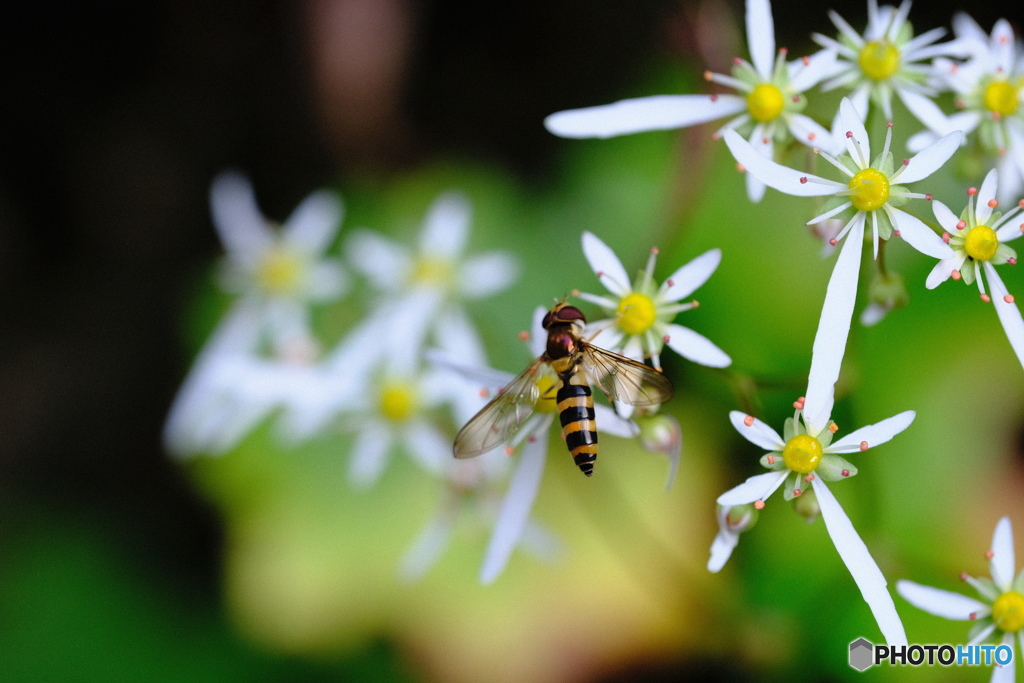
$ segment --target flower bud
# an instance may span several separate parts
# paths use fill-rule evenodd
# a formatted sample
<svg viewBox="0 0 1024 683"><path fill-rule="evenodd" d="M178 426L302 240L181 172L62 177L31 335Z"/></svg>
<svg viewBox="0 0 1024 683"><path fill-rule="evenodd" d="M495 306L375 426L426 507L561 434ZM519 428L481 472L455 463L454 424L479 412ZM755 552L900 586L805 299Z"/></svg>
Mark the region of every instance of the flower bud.
<svg viewBox="0 0 1024 683"><path fill-rule="evenodd" d="M794 510L806 519L808 523L813 523L820 514L820 508L815 491L809 485L806 491L801 495L793 499Z"/></svg>

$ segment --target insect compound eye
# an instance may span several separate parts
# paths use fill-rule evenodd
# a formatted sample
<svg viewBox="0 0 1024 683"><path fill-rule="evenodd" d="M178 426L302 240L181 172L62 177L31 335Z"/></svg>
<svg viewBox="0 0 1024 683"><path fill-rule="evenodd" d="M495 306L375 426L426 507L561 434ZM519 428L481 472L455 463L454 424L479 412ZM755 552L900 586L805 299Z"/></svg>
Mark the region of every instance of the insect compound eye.
<svg viewBox="0 0 1024 683"><path fill-rule="evenodd" d="M572 306L564 306L557 310L557 317L559 322L569 322L580 321L585 323L586 321L584 314L579 309Z"/></svg>
<svg viewBox="0 0 1024 683"><path fill-rule="evenodd" d="M542 321L542 326L545 330L549 328L553 322L553 312L548 312L544 317Z"/></svg>

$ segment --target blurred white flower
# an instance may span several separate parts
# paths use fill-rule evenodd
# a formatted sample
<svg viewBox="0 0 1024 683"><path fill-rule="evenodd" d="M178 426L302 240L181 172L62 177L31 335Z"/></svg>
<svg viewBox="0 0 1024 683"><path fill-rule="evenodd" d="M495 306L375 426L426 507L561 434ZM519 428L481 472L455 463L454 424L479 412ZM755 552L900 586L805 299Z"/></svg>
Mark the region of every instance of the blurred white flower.
<svg viewBox="0 0 1024 683"><path fill-rule="evenodd" d="M847 516L824 482L842 480L857 474L857 469L839 454L861 452L888 441L908 427L915 417L914 411L906 411L878 423L861 428L832 443L833 434L838 429L830 417L834 399L834 385L818 386L829 379L820 373L809 377L807 396L795 402L795 416L786 420L783 436L758 419L738 411L730 412L730 420L739 433L750 442L769 452L760 459L769 472L748 478L745 482L718 497L719 506L729 507L753 504L756 509L762 509L767 498L785 483L784 498L790 500L799 497L809 484L816 495L819 511L830 537L874 616L887 643L894 645L907 644L905 632L887 588L886 580ZM724 538L726 544L736 539ZM725 545L718 551L724 555Z"/></svg>
<svg viewBox="0 0 1024 683"><path fill-rule="evenodd" d="M783 145L789 137L809 146L818 146L837 153L841 150L827 130L801 112L806 106L805 93L834 69L834 55L827 51L790 62L786 61L787 51L782 49L776 54L773 17L769 0L748 0L746 4L746 32L751 61L736 58L731 76L705 72L706 79L736 90L738 94L654 96L623 100L613 104L559 112L545 118L545 125L550 132L568 138L605 138L646 131L681 128L733 116L715 135L729 129L742 129L761 154L771 159L776 142ZM751 201L760 201L765 187L755 176L748 176L748 194Z"/></svg>
<svg viewBox="0 0 1024 683"><path fill-rule="evenodd" d="M494 251L471 257L463 257L471 222L471 206L464 196L453 191L439 196L429 208L415 253L380 234L367 230L353 231L346 241L345 250L353 267L364 275L381 294L382 302L373 313L383 319L393 318L397 310L408 316L400 329L403 337L416 349L422 349L432 321L441 310L461 310L460 301L489 297L509 287L519 275L518 261L506 252Z"/></svg>
<svg viewBox="0 0 1024 683"><path fill-rule="evenodd" d="M702 335L686 327L671 322L678 313L696 308L697 302L679 303L681 299L690 295L710 278L721 260L721 252L717 249L710 250L678 269L659 287L652 277L658 251L653 249L645 269L640 272L632 286L620 260L606 244L589 231L582 234L583 251L591 267L611 296L578 293L580 298L600 306L610 317L588 323L588 332L599 332L591 341L598 346L619 351L627 357L639 360L649 357L656 369L661 370L661 352L666 344L686 359L711 367L725 367L731 363L730 357Z"/></svg>
<svg viewBox="0 0 1024 683"><path fill-rule="evenodd" d="M954 130L961 130L967 137L976 132L976 139L984 152L996 159L995 166L999 175L999 201L1005 203L1016 200L1024 188L1024 109L1020 106L1024 92L1024 53L1016 43L1011 24L1002 18L994 26L990 37L968 16L960 13L953 25L964 41L976 46L971 59L964 63L938 58L935 63L936 74L955 95L958 112L948 117L931 103L911 110L928 128L908 139L908 149L915 150L923 148L940 136Z"/></svg>
<svg viewBox="0 0 1024 683"><path fill-rule="evenodd" d="M286 343L290 337L303 338L309 334L308 304L334 300L343 293L347 285L347 279L339 261L323 257L334 239L341 221L342 207L337 197L328 191L320 191L310 195L297 207L279 231L261 214L249 180L236 172L224 172L216 178L211 188L210 202L215 226L227 253L222 274L222 281L226 291L261 302L265 329L275 343Z"/></svg>
<svg viewBox="0 0 1024 683"><path fill-rule="evenodd" d="M1021 227L1009 221L1019 213L1024 200L1004 215L995 210L998 206L997 170L993 169L986 177L980 189L972 188L968 189L968 204L959 217L941 202L933 202L935 217L945 232L942 239L947 240L953 251L953 256L939 261L928 276L926 286L931 290L951 277L972 284L976 281L983 301L993 303L1002 326L1020 362L1024 365L1024 321L1012 295L1009 294L994 266L1006 263L1017 264L1016 252L1004 243L1022 236ZM992 296L986 290L984 279L987 279Z"/></svg>
<svg viewBox="0 0 1024 683"><path fill-rule="evenodd" d="M968 645L979 644L997 631L1002 632L1001 644L1013 649L1015 632L1019 643L1019 653L1024 657L1024 569L1014 579L1015 563L1012 529L1009 517L1003 517L998 521L992 540L991 549L985 554L990 563L991 579L975 578L963 573L960 578L972 586L981 597L980 601L963 595L905 580L897 581L896 591L911 604L931 614L951 620L975 622L968 635ZM991 679L994 683L1014 683L1016 655L1004 666L996 666Z"/></svg>
<svg viewBox="0 0 1024 683"><path fill-rule="evenodd" d="M314 368L301 353L291 357L267 358L257 353L265 312L256 300L242 300L230 310L200 352L174 400L165 424L163 435L166 447L174 455L185 457L201 454L220 455L234 448L257 426L277 409L317 385Z"/></svg>
<svg viewBox="0 0 1024 683"><path fill-rule="evenodd" d="M837 58L836 67L822 86L824 92L842 87L852 90L849 97L860 116L865 119L871 102L880 107L888 120L892 120L892 97L894 92L913 111L917 103L937 94L928 83L931 65L922 63L939 56L966 56L969 47L959 40L938 44L934 43L945 35L945 28L936 28L916 36L907 18L911 7L911 0L906 0L897 8L887 5L879 7L876 0L868 0L868 24L863 35L859 34L836 12L830 11L829 16L839 33L837 40L816 33L811 37L822 47L835 52ZM834 125L833 130L841 130Z"/></svg>

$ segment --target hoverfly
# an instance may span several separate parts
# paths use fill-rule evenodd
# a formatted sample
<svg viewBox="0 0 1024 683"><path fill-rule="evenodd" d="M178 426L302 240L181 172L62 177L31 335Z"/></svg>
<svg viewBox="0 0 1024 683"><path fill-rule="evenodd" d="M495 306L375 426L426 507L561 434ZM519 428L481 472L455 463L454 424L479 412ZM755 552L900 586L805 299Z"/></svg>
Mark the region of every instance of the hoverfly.
<svg viewBox="0 0 1024 683"><path fill-rule="evenodd" d="M674 388L664 375L641 363L595 346L582 338L586 321L583 313L575 307L559 303L545 315L542 324L548 335L545 352L503 389L462 428L456 437L453 450L456 458L471 458L492 450L509 440L544 400L557 404L563 437L575 463L585 475L591 476L597 455L597 433L591 385L596 384L611 401L619 401L638 407L659 405L672 397ZM556 376L543 393L537 385L543 385L549 368Z"/></svg>

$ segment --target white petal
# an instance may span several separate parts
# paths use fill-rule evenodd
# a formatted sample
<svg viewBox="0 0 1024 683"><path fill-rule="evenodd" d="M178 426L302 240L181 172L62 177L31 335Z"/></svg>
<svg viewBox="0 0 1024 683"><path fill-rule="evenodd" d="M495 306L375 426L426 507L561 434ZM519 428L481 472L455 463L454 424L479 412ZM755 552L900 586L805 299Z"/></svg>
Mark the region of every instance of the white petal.
<svg viewBox="0 0 1024 683"><path fill-rule="evenodd" d="M662 294L662 300L668 302L676 302L688 296L705 283L716 270L721 260L721 249L711 249L692 260L678 269L666 279L672 282Z"/></svg>
<svg viewBox="0 0 1024 683"><path fill-rule="evenodd" d="M459 288L465 297L470 299L485 298L502 291L511 286L519 276L520 270L519 260L507 253L495 251L487 253L468 259L463 266L459 275Z"/></svg>
<svg viewBox="0 0 1024 683"><path fill-rule="evenodd" d="M939 137L932 131L925 129L910 136L906 143L907 149L911 152L917 152L927 147L935 142Z"/></svg>
<svg viewBox="0 0 1024 683"><path fill-rule="evenodd" d="M738 543L740 533L730 529L726 520L730 509L722 506L718 511L718 522L719 530L714 539L710 551L710 556L707 566L709 572L716 573L722 569Z"/></svg>
<svg viewBox="0 0 1024 683"><path fill-rule="evenodd" d="M452 441L435 427L424 420L414 420L404 428L403 439L405 446L406 454L425 470L431 474L439 475L451 464L452 454Z"/></svg>
<svg viewBox="0 0 1024 683"><path fill-rule="evenodd" d="M846 137L846 146L849 154L856 162L862 156L871 162L870 143L862 118L854 104L849 98L843 98L840 105L840 121L842 128L841 132L844 136L848 132L852 132L852 137ZM859 152L853 141L860 143L860 150Z"/></svg>
<svg viewBox="0 0 1024 683"><path fill-rule="evenodd" d="M251 183L246 177L236 172L228 171L217 176L211 186L210 201L214 225L226 250L230 253L240 255L257 253L269 247L273 239L266 220L259 210Z"/></svg>
<svg viewBox="0 0 1024 683"><path fill-rule="evenodd" d="M367 488L377 482L386 466L392 442L391 433L383 424L373 421L363 425L354 442L350 456L349 469L349 481L358 488Z"/></svg>
<svg viewBox="0 0 1024 683"><path fill-rule="evenodd" d="M731 364L731 358L704 336L688 328L675 324L668 324L667 329L667 345L682 356L694 362L710 367L725 367Z"/></svg>
<svg viewBox="0 0 1024 683"><path fill-rule="evenodd" d="M876 325L884 319L889 311L887 307L872 301L862 312L859 319L862 326L869 327Z"/></svg>
<svg viewBox="0 0 1024 683"><path fill-rule="evenodd" d="M448 192L439 196L429 208L419 240L421 253L454 261L463 251L468 235L471 219L471 204L465 196L457 192Z"/></svg>
<svg viewBox="0 0 1024 683"><path fill-rule="evenodd" d="M598 425L599 433L607 434L623 438L632 438L637 436L640 432L639 426L634 422L619 415L612 409L601 404L595 403L595 421Z"/></svg>
<svg viewBox="0 0 1024 683"><path fill-rule="evenodd" d="M886 213L895 224L895 228L900 231L900 237L918 251L927 255L941 259L953 257L953 250L933 230L916 217L900 209L892 209Z"/></svg>
<svg viewBox="0 0 1024 683"><path fill-rule="evenodd" d="M210 405L226 382L234 381L225 371L231 359L254 350L259 340L262 323L262 307L254 300L242 299L232 307L220 322L197 356L190 371L174 399L163 429L164 444L171 453L178 456L188 456L206 448L195 436L196 425L210 410Z"/></svg>
<svg viewBox="0 0 1024 683"><path fill-rule="evenodd" d="M1014 575L1015 562L1012 529L1009 517L1003 517L999 521L994 532L991 547L992 557L990 561L990 570L992 579L997 588L1002 592L1010 590Z"/></svg>
<svg viewBox="0 0 1024 683"><path fill-rule="evenodd" d="M960 147L964 138L963 133L958 130L946 134L930 146L910 158L907 165L894 180L900 184L912 183L925 178L937 171Z"/></svg>
<svg viewBox="0 0 1024 683"><path fill-rule="evenodd" d="M612 104L557 112L547 117L543 123L552 134L569 138L605 138L646 131L674 129L711 121L744 111L747 107L745 98L732 95L665 95L623 100Z"/></svg>
<svg viewBox="0 0 1024 683"><path fill-rule="evenodd" d="M987 609L987 605L975 599L960 594L922 585L908 580L899 580L896 584L897 593L914 606L933 615L952 620L963 621L972 620L972 615Z"/></svg>
<svg viewBox="0 0 1024 683"><path fill-rule="evenodd" d="M470 366L486 366L486 355L477 330L461 308L455 307L448 307L442 311L437 322L436 331L437 340L443 355L452 359L457 359L459 363Z"/></svg>
<svg viewBox="0 0 1024 683"><path fill-rule="evenodd" d="M1015 46L1015 39L1012 27L1006 19L999 19L994 25L990 39L990 43L992 50L997 56L997 70L1003 73L1010 73L1014 67L1014 62L1013 57Z"/></svg>
<svg viewBox="0 0 1024 683"><path fill-rule="evenodd" d="M409 274L411 267L411 261L405 250L392 241L377 233L367 230L359 230L351 232L345 242L345 252L353 267L369 279L376 289L384 291L394 291L403 285Z"/></svg>
<svg viewBox="0 0 1024 683"><path fill-rule="evenodd" d="M775 56L775 41L773 19L769 0L747 0L746 7L746 29L748 45L754 68L760 77L766 81L771 80Z"/></svg>
<svg viewBox="0 0 1024 683"><path fill-rule="evenodd" d="M769 187L794 196L821 196L833 194L838 190L845 189L845 185L786 167L764 157L735 131L728 130L723 133L723 138L736 160L749 173L753 173L758 179Z"/></svg>
<svg viewBox="0 0 1024 683"><path fill-rule="evenodd" d="M997 195L997 185L998 177L996 169L992 169L987 174L975 198L976 216L978 224L989 225L989 219L993 212L988 202L996 199Z"/></svg>
<svg viewBox="0 0 1024 683"><path fill-rule="evenodd" d="M790 473L789 469L781 472L769 472L750 477L743 483L720 495L717 500L718 504L724 506L732 506L748 504L760 500L766 500L783 482Z"/></svg>
<svg viewBox="0 0 1024 683"><path fill-rule="evenodd" d="M774 451L781 452L785 446L785 442L775 430L762 421L739 411L730 411L729 415L730 421L736 430L745 438L752 443L768 451ZM749 427L745 422L748 418L753 420Z"/></svg>
<svg viewBox="0 0 1024 683"><path fill-rule="evenodd" d="M956 267L956 258L942 259L934 266L927 277L925 285L927 289L933 289L946 280L951 276L952 272Z"/></svg>
<svg viewBox="0 0 1024 683"><path fill-rule="evenodd" d="M749 173L744 175L748 198L751 203L758 203L763 199L767 186L759 180L755 175Z"/></svg>
<svg viewBox="0 0 1024 683"><path fill-rule="evenodd" d="M305 254L318 255L327 250L338 231L343 211L341 202L336 195L331 192L324 190L309 195L291 214L284 225L282 235L284 240L288 245Z"/></svg>
<svg viewBox="0 0 1024 683"><path fill-rule="evenodd" d="M992 298L996 311L1005 333L1020 363L1024 366L1024 323L1020 311L1015 303L1008 302L1003 298L1008 295L1005 285L990 262L985 262L984 265L992 292Z"/></svg>
<svg viewBox="0 0 1024 683"><path fill-rule="evenodd" d="M961 11L955 14L952 21L952 25L955 33L958 37L974 39L982 43L988 43L988 36L972 17Z"/></svg>
<svg viewBox="0 0 1024 683"><path fill-rule="evenodd" d="M791 65L791 76L790 85L797 92L804 92L815 86L821 81L836 72L837 67L836 54L830 50L823 49L808 57L808 62L807 66L802 66L799 71L794 74Z"/></svg>
<svg viewBox="0 0 1024 683"><path fill-rule="evenodd" d="M877 423L860 428L833 443L824 450L828 453L851 453L861 451L861 442L867 442L868 447L874 447L883 443L887 442L910 426L916 416L915 411L905 411L895 416L888 418Z"/></svg>
<svg viewBox="0 0 1024 683"><path fill-rule="evenodd" d="M445 550L450 544L454 529L453 520L448 516L440 516L431 519L427 525L404 555L399 566L399 574L402 579L408 582L416 581L422 578L436 563Z"/></svg>
<svg viewBox="0 0 1024 683"><path fill-rule="evenodd" d="M813 488L817 496L822 516L831 539L853 578L876 620L886 642L891 646L908 645L904 628L895 608L893 600L886 587L886 580L844 511L820 477L815 477L812 481Z"/></svg>
<svg viewBox="0 0 1024 683"><path fill-rule="evenodd" d="M834 400L834 385L837 380L844 355L855 303L863 242L865 214L859 211L854 218L855 223L846 237L830 279L812 349L812 357L807 390L805 396L804 418L815 434L824 428L830 416Z"/></svg>
<svg viewBox="0 0 1024 683"><path fill-rule="evenodd" d="M585 256L592 269L606 288L615 295L622 296L630 292L630 279L621 262L612 250L600 239L588 231L584 231L582 235L582 245Z"/></svg>
<svg viewBox="0 0 1024 683"><path fill-rule="evenodd" d="M519 462L500 508L491 539L488 545L480 574L480 581L484 584L493 583L504 570L512 553L522 535L540 485L547 453L547 439L546 432L538 434L536 441L526 441L519 456Z"/></svg>
<svg viewBox="0 0 1024 683"><path fill-rule="evenodd" d="M716 535L711 546L710 553L710 557L707 566L708 570L713 573L719 572L731 556L732 552L738 544L739 535L725 530L720 530Z"/></svg>
<svg viewBox="0 0 1024 683"><path fill-rule="evenodd" d="M537 306L534 310L531 324L529 346L532 355L538 357L544 353L546 347L547 335L543 327L543 320L549 310L541 306Z"/></svg>
<svg viewBox="0 0 1024 683"><path fill-rule="evenodd" d="M990 683L1015 683L1016 679L1015 674L1016 657L1015 655L1004 665L997 664L994 668ZM1014 638L1012 633L1004 633L1000 643L1008 647L1012 650Z"/></svg>
<svg viewBox="0 0 1024 683"><path fill-rule="evenodd" d="M905 89L901 88L896 91L900 98L913 115L931 131L939 135L945 135L953 130L948 127L948 119L931 98Z"/></svg>
<svg viewBox="0 0 1024 683"><path fill-rule="evenodd" d="M832 154L840 154L843 150L841 146L837 144L834 138L828 130L810 118L802 114L791 114L788 118L789 129L794 138L803 144L813 148L816 147Z"/></svg>
<svg viewBox="0 0 1024 683"><path fill-rule="evenodd" d="M941 227L952 234L956 229L956 225L960 220L943 202L936 200L932 200L932 206L933 212L937 220Z"/></svg>

